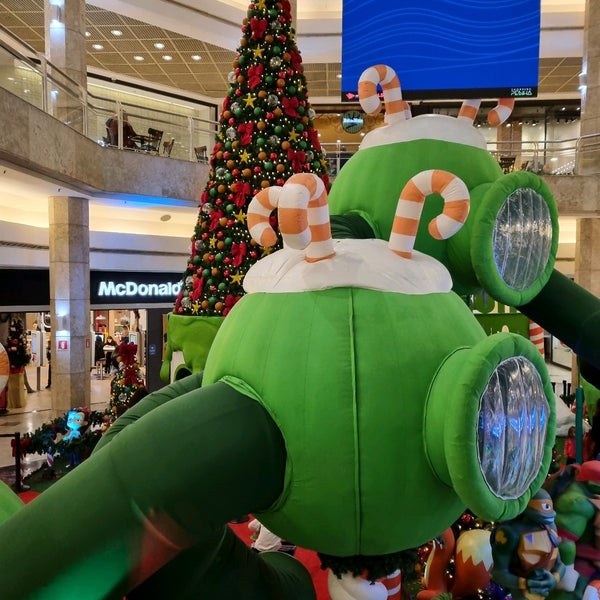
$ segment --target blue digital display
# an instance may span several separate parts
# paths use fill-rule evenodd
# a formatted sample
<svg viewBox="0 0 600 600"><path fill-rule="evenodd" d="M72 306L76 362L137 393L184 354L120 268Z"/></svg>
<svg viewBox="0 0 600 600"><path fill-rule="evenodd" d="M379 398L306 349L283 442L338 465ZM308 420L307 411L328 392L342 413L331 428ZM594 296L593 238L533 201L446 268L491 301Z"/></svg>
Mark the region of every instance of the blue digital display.
<svg viewBox="0 0 600 600"><path fill-rule="evenodd" d="M403 0L343 0L342 33L342 101L356 102L359 77L366 68L384 63L394 69L400 80L403 97L407 99L446 99L524 97L536 97L538 83L541 0Z"/></svg>

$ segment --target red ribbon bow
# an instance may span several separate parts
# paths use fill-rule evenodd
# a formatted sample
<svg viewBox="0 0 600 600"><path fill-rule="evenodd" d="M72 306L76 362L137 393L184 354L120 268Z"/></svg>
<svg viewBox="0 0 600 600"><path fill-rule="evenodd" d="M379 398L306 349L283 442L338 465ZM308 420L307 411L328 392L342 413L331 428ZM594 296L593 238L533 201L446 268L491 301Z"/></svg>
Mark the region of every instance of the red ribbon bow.
<svg viewBox="0 0 600 600"><path fill-rule="evenodd" d="M312 145L317 151L321 151L321 145L319 139L318 131L316 129L312 128L313 129L309 129L308 134L310 141Z"/></svg>
<svg viewBox="0 0 600 600"><path fill-rule="evenodd" d="M127 366L133 365L137 351L137 345L132 342L128 343L122 342L119 346L119 354L122 362Z"/></svg>
<svg viewBox="0 0 600 600"><path fill-rule="evenodd" d="M264 68L263 64L259 64L250 67L248 71L248 85L250 89L254 89L256 87L261 83L263 74Z"/></svg>
<svg viewBox="0 0 600 600"><path fill-rule="evenodd" d="M195 277L193 280L193 289L189 295L192 300L197 300L202 293L204 285L204 277Z"/></svg>
<svg viewBox="0 0 600 600"><path fill-rule="evenodd" d="M252 190L249 182L244 182L241 186L239 182L236 185L236 189L235 194L233 200L235 204L239 209L246 205L246 200L251 194Z"/></svg>
<svg viewBox="0 0 600 600"><path fill-rule="evenodd" d="M234 267L239 267L247 253L247 246L246 242L242 242L238 244L234 242L231 247L231 253L233 257L232 263Z"/></svg>
<svg viewBox="0 0 600 600"><path fill-rule="evenodd" d="M238 132L241 134L240 143L243 146L249 145L252 140L252 134L254 126L254 122L246 122L248 123L243 123L238 126Z"/></svg>
<svg viewBox="0 0 600 600"><path fill-rule="evenodd" d="M292 169L295 173L303 171L303 166L306 160L306 153L303 151L295 151L289 147L288 152L288 159L292 165Z"/></svg>
<svg viewBox="0 0 600 600"><path fill-rule="evenodd" d="M233 307L241 298L241 296L235 296L231 294L230 294L226 296L225 301L225 307L223 310L223 316L225 316L230 312Z"/></svg>
<svg viewBox="0 0 600 600"><path fill-rule="evenodd" d="M297 72L302 72L302 61L300 53L296 51L291 51L289 52L290 56L290 62L294 70L299 71Z"/></svg>
<svg viewBox="0 0 600 600"><path fill-rule="evenodd" d="M288 98L283 96L282 102L283 109L286 115L293 117L299 118L300 116L297 111L299 103L298 99L296 97Z"/></svg>
<svg viewBox="0 0 600 600"><path fill-rule="evenodd" d="M252 33L251 37L255 40L263 38L267 27L267 19L262 19L252 18L250 22Z"/></svg>
<svg viewBox="0 0 600 600"><path fill-rule="evenodd" d="M215 229L219 226L219 222L220 218L224 215L222 210L214 210L210 213L209 217L210 221L209 230L211 231Z"/></svg>

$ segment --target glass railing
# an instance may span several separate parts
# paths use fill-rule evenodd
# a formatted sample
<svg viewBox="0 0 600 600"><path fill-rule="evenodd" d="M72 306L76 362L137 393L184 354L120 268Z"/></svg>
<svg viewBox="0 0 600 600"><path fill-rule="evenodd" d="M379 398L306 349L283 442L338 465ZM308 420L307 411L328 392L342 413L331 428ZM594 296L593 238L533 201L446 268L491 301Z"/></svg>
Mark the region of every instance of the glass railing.
<svg viewBox="0 0 600 600"><path fill-rule="evenodd" d="M487 141L487 148L490 154L495 157L506 172L520 170L527 170L542 175L587 175L600 173L600 133L560 140L520 141ZM322 143L332 176L336 175L352 155L357 151L360 144Z"/></svg>
<svg viewBox="0 0 600 600"><path fill-rule="evenodd" d="M185 111L163 109L146 105L138 104L92 93L84 89L59 69L46 61L45 57L17 38L8 30L0 24L0 86L101 145L162 155L193 162L206 160L214 143L218 122L193 114L193 108ZM151 146L137 142L134 148L124 148L117 136L112 145L106 123L112 117L117 117L119 131L122 131L122 121L124 112L128 115L128 119L136 133L141 137L142 142L149 137L149 128L161 132L158 143ZM168 107L168 101L160 101L161 105ZM188 114L176 114L184 111Z"/></svg>

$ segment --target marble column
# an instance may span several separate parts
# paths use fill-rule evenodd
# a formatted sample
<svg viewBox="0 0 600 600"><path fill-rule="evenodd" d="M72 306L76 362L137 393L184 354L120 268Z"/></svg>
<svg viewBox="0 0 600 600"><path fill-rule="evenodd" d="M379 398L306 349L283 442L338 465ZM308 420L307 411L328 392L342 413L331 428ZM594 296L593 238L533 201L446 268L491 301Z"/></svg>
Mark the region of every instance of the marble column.
<svg viewBox="0 0 600 600"><path fill-rule="evenodd" d="M89 207L87 199L78 197L52 196L49 200L49 240L51 332L52 408L54 416L61 416L71 408L81 406L90 406L91 389L90 382L91 332L90 315L89 246Z"/></svg>
<svg viewBox="0 0 600 600"><path fill-rule="evenodd" d="M580 136L600 133L600 0L586 0L584 38L584 51L581 81L582 87ZM579 218L577 225L575 265L574 281L595 295L600 297L600 218ZM600 173L600 150L588 151L584 142L576 159L576 173L583 176ZM573 368L573 384L578 385L577 365L574 359ZM600 189L596 193L597 207L596 213L600 216ZM593 140L597 147L598 137Z"/></svg>
<svg viewBox="0 0 600 600"><path fill-rule="evenodd" d="M85 28L85 0L44 0L45 52L45 57L51 65L48 70L52 77L48 87L48 106L52 115L79 131L85 134L84 117L84 105L86 100L87 78Z"/></svg>

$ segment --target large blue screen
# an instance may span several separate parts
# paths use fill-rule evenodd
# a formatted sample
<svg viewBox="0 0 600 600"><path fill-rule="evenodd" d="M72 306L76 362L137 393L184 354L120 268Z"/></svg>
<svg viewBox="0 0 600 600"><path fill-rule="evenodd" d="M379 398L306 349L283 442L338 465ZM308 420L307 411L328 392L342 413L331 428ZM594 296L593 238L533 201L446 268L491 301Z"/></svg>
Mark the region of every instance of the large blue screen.
<svg viewBox="0 0 600 600"><path fill-rule="evenodd" d="M386 64L395 70L400 80L404 99L442 99L528 97L537 96L540 28L540 0L343 0L342 35L342 101L355 101L359 78L364 69L379 64Z"/></svg>

